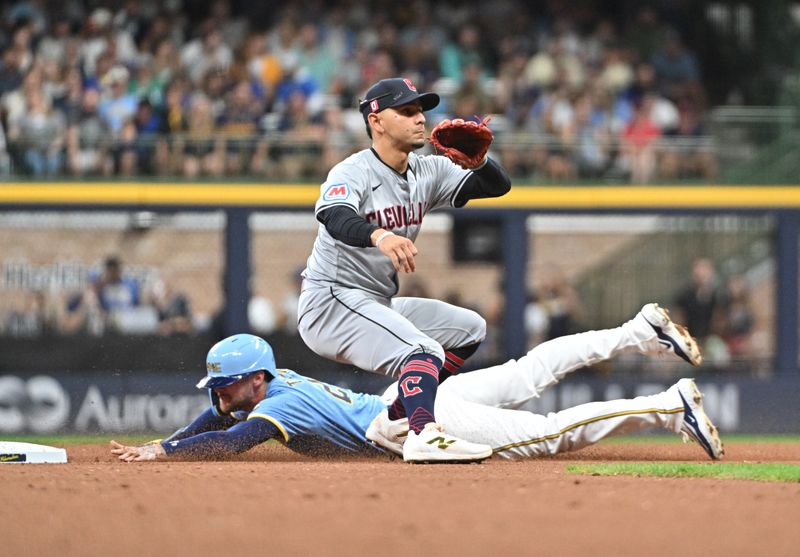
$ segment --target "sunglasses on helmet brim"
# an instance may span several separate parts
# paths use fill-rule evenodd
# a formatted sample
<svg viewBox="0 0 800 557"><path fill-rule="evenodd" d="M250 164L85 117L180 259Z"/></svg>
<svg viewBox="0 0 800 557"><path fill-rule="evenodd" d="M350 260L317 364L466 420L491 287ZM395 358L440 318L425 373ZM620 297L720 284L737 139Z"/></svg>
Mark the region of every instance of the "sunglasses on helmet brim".
<svg viewBox="0 0 800 557"><path fill-rule="evenodd" d="M201 389L206 388L210 389L217 388L226 387L235 383L256 372L249 372L251 373L246 373L229 376L207 376L203 378L197 383L196 387Z"/></svg>

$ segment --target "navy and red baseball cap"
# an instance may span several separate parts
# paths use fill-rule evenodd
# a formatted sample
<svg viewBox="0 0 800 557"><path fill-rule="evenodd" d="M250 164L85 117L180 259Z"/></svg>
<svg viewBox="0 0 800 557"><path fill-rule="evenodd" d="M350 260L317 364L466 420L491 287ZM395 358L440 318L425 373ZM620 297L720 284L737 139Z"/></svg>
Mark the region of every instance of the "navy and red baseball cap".
<svg viewBox="0 0 800 557"><path fill-rule="evenodd" d="M430 110L439 104L440 98L438 94L429 92L419 93L416 87L411 80L397 77L385 79L378 81L366 92L365 99L359 102L359 109L366 120L369 113L376 113L388 108L401 106L419 100L424 111Z"/></svg>

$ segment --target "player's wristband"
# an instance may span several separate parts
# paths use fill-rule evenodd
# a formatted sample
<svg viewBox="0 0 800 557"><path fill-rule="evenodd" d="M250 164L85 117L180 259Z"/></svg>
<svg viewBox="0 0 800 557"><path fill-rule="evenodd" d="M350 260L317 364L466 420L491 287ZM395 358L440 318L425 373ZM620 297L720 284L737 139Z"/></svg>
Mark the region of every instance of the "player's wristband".
<svg viewBox="0 0 800 557"><path fill-rule="evenodd" d="M378 237L375 242L375 247L378 247L382 240L391 235L395 235L392 233L394 232L386 231L381 234Z"/></svg>

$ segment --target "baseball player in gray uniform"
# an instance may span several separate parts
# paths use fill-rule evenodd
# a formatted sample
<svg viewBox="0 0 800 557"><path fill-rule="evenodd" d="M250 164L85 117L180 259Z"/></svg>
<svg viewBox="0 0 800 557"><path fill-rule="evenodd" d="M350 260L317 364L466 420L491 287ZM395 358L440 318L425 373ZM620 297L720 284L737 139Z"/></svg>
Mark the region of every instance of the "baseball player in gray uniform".
<svg viewBox="0 0 800 557"><path fill-rule="evenodd" d="M317 238L303 274L304 279L298 307L298 330L305 343L317 354L367 370L398 377L398 397L389 410L390 419L408 417L410 432L403 449L404 460L414 462L434 460L463 461L481 460L491 455L491 447L449 436L435 420L434 403L439 381L457 370L485 338L486 322L475 312L436 300L394 297L398 290L398 272L414 273L417 250L414 244L425 214L440 207L462 207L471 199L502 196L510 190L510 179L502 167L488 157L476 168L466 170L442 156L419 156L412 151L425 146L425 111L438 106L439 96L434 93L420 93L409 79L393 78L379 81L369 89L360 105L373 147L354 154L332 168L323 184L314 212L320 224Z"/></svg>

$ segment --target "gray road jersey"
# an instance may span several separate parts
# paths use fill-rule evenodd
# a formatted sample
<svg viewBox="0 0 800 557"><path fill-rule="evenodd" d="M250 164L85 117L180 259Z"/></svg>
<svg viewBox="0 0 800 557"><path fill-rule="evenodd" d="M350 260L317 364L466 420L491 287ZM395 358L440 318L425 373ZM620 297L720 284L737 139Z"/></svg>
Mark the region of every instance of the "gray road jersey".
<svg viewBox="0 0 800 557"><path fill-rule="evenodd" d="M352 155L332 168L321 188L321 194L315 206L315 214L328 207L342 205L352 208L361 216L380 227L415 241L425 214L437 208L451 206L458 192L471 172L463 169L442 156L409 154L409 166L405 178L381 161L370 148ZM320 283L334 283L342 286L361 289L379 296L390 297L397 293L396 273L390 260L375 247L365 248L354 247L335 240L321 224L303 276L308 280Z"/></svg>

